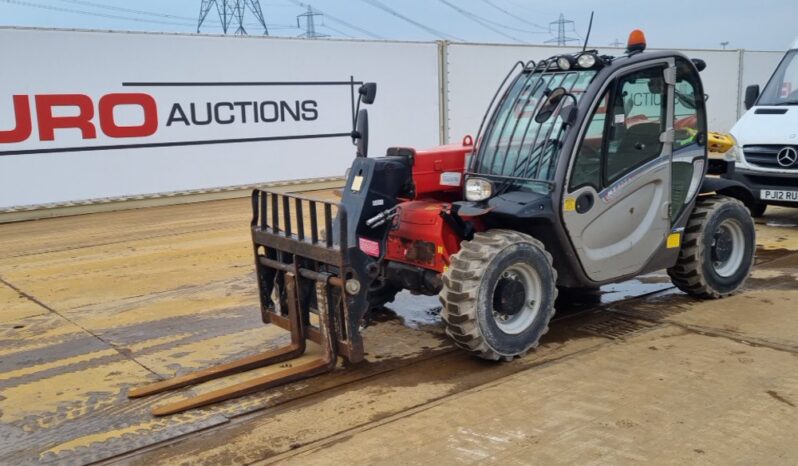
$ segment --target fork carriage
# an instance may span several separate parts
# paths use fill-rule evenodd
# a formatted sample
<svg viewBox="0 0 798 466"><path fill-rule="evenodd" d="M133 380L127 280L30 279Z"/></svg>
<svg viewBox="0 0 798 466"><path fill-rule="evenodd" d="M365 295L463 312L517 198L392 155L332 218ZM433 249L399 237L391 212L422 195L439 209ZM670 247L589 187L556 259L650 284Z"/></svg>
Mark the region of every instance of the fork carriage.
<svg viewBox="0 0 798 466"><path fill-rule="evenodd" d="M131 390L128 397L136 398L200 383L222 377L299 358L307 351L307 339L320 346L322 354L308 362L244 382L173 403L155 407L153 415L169 415L325 373L334 369L339 355L351 363L362 361L364 353L359 327L367 308L365 280L368 274L356 266L361 251L349 247L347 212L344 207L336 203L256 189L252 194L252 213L251 229L262 318L266 322L290 331L290 345Z"/></svg>

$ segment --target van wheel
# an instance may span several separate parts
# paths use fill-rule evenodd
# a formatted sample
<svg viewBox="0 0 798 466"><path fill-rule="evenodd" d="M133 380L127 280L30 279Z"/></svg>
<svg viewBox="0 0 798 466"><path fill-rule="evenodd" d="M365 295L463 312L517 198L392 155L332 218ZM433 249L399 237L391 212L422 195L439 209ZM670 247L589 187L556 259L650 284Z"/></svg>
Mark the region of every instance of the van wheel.
<svg viewBox="0 0 798 466"><path fill-rule="evenodd" d="M510 360L537 346L540 339L548 330L548 324L554 313L554 302L557 295L556 272L552 265L552 258L540 241L519 232L498 229L475 234L473 240L463 242L461 250L451 257L451 265L443 276L443 288L439 297L443 306L441 314L446 326L446 332L458 346L489 360Z"/></svg>
<svg viewBox="0 0 798 466"><path fill-rule="evenodd" d="M755 244L755 232L754 223L747 208L738 200L724 196L714 196L699 199L688 221L676 265L668 269L668 273L674 285L688 294L705 299L711 299L725 297L739 290L745 282L749 274L753 263Z"/></svg>
<svg viewBox="0 0 798 466"><path fill-rule="evenodd" d="M755 218L759 218L763 216L767 208L767 203L763 202L755 202L748 206L751 216Z"/></svg>

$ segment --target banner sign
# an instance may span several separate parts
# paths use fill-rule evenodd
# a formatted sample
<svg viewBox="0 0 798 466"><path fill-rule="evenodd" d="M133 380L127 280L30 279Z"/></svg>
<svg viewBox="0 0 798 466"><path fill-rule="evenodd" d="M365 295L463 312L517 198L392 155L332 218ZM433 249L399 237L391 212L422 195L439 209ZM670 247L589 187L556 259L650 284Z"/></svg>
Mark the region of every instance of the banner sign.
<svg viewBox="0 0 798 466"><path fill-rule="evenodd" d="M352 79L348 81L255 82L123 82L118 91L95 96L80 92L64 94L13 95L6 106L0 105L2 121L11 121L7 128L0 129L0 156L93 151L98 150L151 148L317 138L349 137L354 114L348 119L340 116L353 107L356 87L363 83Z"/></svg>
<svg viewBox="0 0 798 466"><path fill-rule="evenodd" d="M362 81L378 84L377 100L369 107L371 155L383 155L389 146L431 147L440 143L439 50L436 43L410 43L141 33L0 28L0 63L4 63L0 78L0 208L199 190L319 177L342 176L356 154L350 136L353 127L354 98Z"/></svg>

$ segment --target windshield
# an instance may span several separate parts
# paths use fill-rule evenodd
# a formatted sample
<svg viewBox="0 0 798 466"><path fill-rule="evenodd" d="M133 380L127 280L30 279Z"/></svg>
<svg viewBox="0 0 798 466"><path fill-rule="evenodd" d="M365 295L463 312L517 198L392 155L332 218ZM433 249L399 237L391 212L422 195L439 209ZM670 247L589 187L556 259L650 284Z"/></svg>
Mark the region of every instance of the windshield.
<svg viewBox="0 0 798 466"><path fill-rule="evenodd" d="M560 110L577 102L595 75L595 69L566 72L525 71L517 76L491 117L484 134L481 138L472 169L474 173L507 180L516 179L519 186L539 191L548 189L547 181L552 181L564 127ZM541 123L535 121L535 116L546 103L547 89L565 88L571 94L565 96L549 118Z"/></svg>
<svg viewBox="0 0 798 466"><path fill-rule="evenodd" d="M787 53L764 89L757 105L798 105L798 50L792 50Z"/></svg>

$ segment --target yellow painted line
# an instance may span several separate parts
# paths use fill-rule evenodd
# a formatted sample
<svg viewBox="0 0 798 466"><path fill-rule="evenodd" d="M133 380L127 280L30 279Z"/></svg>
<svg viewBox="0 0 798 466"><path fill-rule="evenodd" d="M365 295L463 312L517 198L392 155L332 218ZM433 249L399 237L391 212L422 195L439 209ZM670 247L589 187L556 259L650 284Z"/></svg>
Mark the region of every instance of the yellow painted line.
<svg viewBox="0 0 798 466"><path fill-rule="evenodd" d="M156 419L132 425L124 428L85 435L60 444L49 449L41 453L40 458L49 453L59 454L65 451L73 450L79 447L88 447L95 443L100 443L127 435L139 434L144 431L151 433L163 430L170 427L175 427L175 423L168 419Z"/></svg>
<svg viewBox="0 0 798 466"><path fill-rule="evenodd" d="M186 371L205 368L215 364L224 359L244 353L253 354L274 347L276 339L287 332L274 326L265 326L247 330L218 336L168 348L153 354L135 355L136 360L147 367L161 374L175 374L175 367L179 367Z"/></svg>
<svg viewBox="0 0 798 466"><path fill-rule="evenodd" d="M131 360L122 360L82 370L58 375L33 382L8 388L3 390L3 407L0 422L6 423L21 420L29 416L40 416L45 414L58 412L59 422L74 419L84 415L89 408L95 409L99 406L116 402L117 395L125 384L133 385L145 380L150 373ZM104 395L91 397L91 393Z"/></svg>
<svg viewBox="0 0 798 466"><path fill-rule="evenodd" d="M78 355L45 363L33 365L19 369L0 373L0 381L9 380L15 378L33 374L55 368L83 362L107 356L111 356L120 354L114 348L107 349Z"/></svg>
<svg viewBox="0 0 798 466"><path fill-rule="evenodd" d="M169 335L159 338L149 339L133 344L127 346L126 349L128 350L134 355L139 352L145 351L153 347L164 344L181 340L192 335L192 333L183 332L185 333L178 333ZM168 351L174 351L171 347Z"/></svg>

